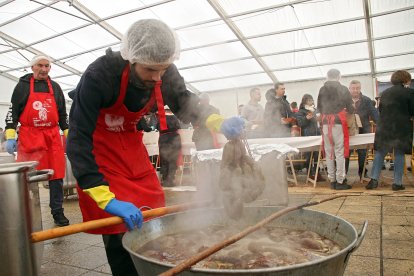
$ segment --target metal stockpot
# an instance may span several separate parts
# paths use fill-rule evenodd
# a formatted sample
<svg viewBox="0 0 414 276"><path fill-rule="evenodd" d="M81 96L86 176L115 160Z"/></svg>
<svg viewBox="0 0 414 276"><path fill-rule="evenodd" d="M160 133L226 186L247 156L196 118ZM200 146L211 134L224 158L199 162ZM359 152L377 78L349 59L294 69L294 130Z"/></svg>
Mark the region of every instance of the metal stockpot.
<svg viewBox="0 0 414 276"><path fill-rule="evenodd" d="M311 210L300 209L284 215L268 224L269 226L282 227L293 229L314 231L338 243L343 249L339 252L323 258L305 263L288 266L254 269L205 269L197 268L184 271L179 275L188 276L196 275L201 276L218 275L222 276L249 275L274 276L296 276L307 275L322 276L343 275L350 255L358 248L364 238L368 222L365 222L360 233L348 222L338 217L329 214ZM122 239L123 246L130 254L139 275L157 275L173 267L172 265L151 259L137 253L135 251L149 241L161 236L196 229L201 229L213 224L222 225L228 225L235 222L228 219L221 208L213 209L196 210L168 215L145 222L141 230L127 232ZM243 214L244 222L237 222L247 227L281 209L277 207L245 207Z"/></svg>
<svg viewBox="0 0 414 276"><path fill-rule="evenodd" d="M0 267L2 275L22 275L27 276L38 275L40 271L40 267L43 251L43 243L32 244L30 240L30 233L42 230L42 224L38 184L37 182L46 180L53 174L53 170L49 170L35 171L38 162L32 161L30 162L24 162L0 164L0 239L3 243L0 247Z"/></svg>

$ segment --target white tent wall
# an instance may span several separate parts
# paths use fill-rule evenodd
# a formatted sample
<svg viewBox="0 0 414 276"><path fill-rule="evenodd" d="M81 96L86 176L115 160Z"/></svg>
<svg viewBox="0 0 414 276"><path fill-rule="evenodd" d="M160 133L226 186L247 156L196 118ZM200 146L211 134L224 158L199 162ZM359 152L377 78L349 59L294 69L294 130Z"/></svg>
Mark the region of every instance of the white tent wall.
<svg viewBox="0 0 414 276"><path fill-rule="evenodd" d="M250 89L256 86L251 87L235 89L209 93L211 100L211 104L219 109L222 115L226 116L233 116L237 114L237 106L241 104L246 104L250 98L249 93ZM323 84L325 80L309 80L311 81L291 82L285 83L287 99L290 102L296 101L299 106L303 94L307 93L312 95L316 101L319 89ZM2 93L0 93L0 127L4 127L5 123L4 122L9 105L12 92L17 82L5 77L0 76L0 85ZM372 99L375 97L375 89L374 80L369 76L364 76L344 77L340 80L342 84L348 87L350 81L354 79L359 80L362 86L362 93ZM262 91L262 98L260 104L264 107L266 103L265 94L267 90L274 86L269 85L257 86ZM67 106L67 111L69 114L70 107L69 103Z"/></svg>
<svg viewBox="0 0 414 276"><path fill-rule="evenodd" d="M237 106L241 104L245 104L250 100L249 92L252 87L247 88L243 88L231 90L227 90L218 92L213 92L209 94L211 99L210 103L219 109L222 115L226 116L233 116L237 114ZM295 101L300 104L303 94L311 94L316 102L319 90L325 81L326 80L309 80L311 81L291 82L285 83L286 93L287 99L290 103ZM367 75L363 76L358 76L344 77L339 81L347 87L348 87L351 80L359 80L361 83L362 93L372 99L375 97L375 81L370 76ZM264 107L266 103L265 92L274 86L268 85L265 86L257 86L261 91L262 96L260 104Z"/></svg>

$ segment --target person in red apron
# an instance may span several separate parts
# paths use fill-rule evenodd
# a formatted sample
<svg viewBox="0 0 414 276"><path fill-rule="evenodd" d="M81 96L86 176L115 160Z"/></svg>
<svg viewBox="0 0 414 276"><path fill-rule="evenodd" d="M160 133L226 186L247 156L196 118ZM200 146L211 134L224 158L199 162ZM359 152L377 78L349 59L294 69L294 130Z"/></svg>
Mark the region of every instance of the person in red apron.
<svg viewBox="0 0 414 276"><path fill-rule="evenodd" d="M340 84L340 71L336 69L330 69L327 74L327 80L319 91L317 102L317 107L321 115L322 137L328 172L328 177L331 183L331 189L342 190L353 188L346 183L345 159L349 154L349 138L348 129L346 121L346 112L353 113L354 109L352 103L352 99L346 87Z"/></svg>
<svg viewBox="0 0 414 276"><path fill-rule="evenodd" d="M65 163L64 150L60 133L59 126L67 137L68 130L67 117L65 101L63 93L59 85L50 79L49 74L51 61L49 57L40 55L34 57L30 64L33 72L22 77L13 92L11 103L6 119L6 128L7 150L10 154L14 154L17 145L17 162L30 161L38 161L37 170L48 169L53 169L54 173L49 181L50 205L51 211L55 224L59 226L65 226L69 224L69 220L64 216L63 201L63 179L65 175ZM19 122L20 127L18 135L18 143L16 143L16 129Z"/></svg>
<svg viewBox="0 0 414 276"><path fill-rule="evenodd" d="M178 132L180 125L179 121L175 115L171 111L167 105L164 108L166 112L167 129L163 130L160 129L160 124L156 124L160 134L158 142L159 149L160 165L161 183L163 187L170 187L175 186L175 176L177 168L177 163L180 156L182 147L180 134Z"/></svg>
<svg viewBox="0 0 414 276"><path fill-rule="evenodd" d="M176 35L165 23L154 19L144 19L132 24L122 40L120 53L108 49L105 55L92 62L84 73L76 89L69 93L73 101L69 117L70 129L67 144L67 153L71 162L73 173L78 183L79 203L84 221L106 218L112 215L122 217L124 224L93 230L91 234L102 234L107 257L113 275L138 275L129 253L123 247L121 241L123 234L128 230L133 230L142 226L143 220L140 208L157 208L165 205L164 194L154 168L150 162L146 149L142 141L142 131L137 131L136 125L145 114L158 110L161 132L167 127L164 105L168 105L173 113L184 123L195 122L199 119L198 96L186 89L184 81L173 63L178 57L180 49ZM238 118L225 119L217 114L210 114L205 122L209 127L230 137L240 135L243 128L243 121Z"/></svg>

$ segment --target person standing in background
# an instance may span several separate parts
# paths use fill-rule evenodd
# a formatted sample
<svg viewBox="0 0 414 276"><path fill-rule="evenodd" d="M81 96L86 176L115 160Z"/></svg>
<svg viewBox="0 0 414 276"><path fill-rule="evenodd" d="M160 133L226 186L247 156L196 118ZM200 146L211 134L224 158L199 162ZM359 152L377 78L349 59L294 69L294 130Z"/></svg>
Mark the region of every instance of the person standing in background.
<svg viewBox="0 0 414 276"><path fill-rule="evenodd" d="M63 146L59 129L60 128L66 137L68 133L68 118L66 110L66 105L64 96L60 86L49 77L49 73L51 69L51 60L48 56L38 55L31 60L30 64L33 74L27 74L20 78L18 83L14 89L11 99L11 104L8 111L6 119L6 128L7 150L10 154L14 154L17 146L17 161L38 161L37 170L48 169L53 169L54 173L49 182L50 206L55 225L64 226L69 225L69 220L64 216L63 201L63 179L65 175L65 159ZM18 140L16 144L16 130L20 122Z"/></svg>
<svg viewBox="0 0 414 276"><path fill-rule="evenodd" d="M377 111L373 105L371 99L361 93L361 85L360 81L356 80L352 80L349 85L349 91L351 95L353 103L353 107L355 108L355 114L358 127L358 134L371 133L371 126L370 119L377 123L378 115ZM366 156L366 149L357 149L358 157L358 174L361 179L362 177L362 173ZM346 173L348 172L349 166L349 157L347 157L345 167L346 165ZM367 172L365 170L365 175ZM366 175L363 177L367 177Z"/></svg>
<svg viewBox="0 0 414 276"><path fill-rule="evenodd" d="M192 140L195 144L196 150L198 151L219 148L219 147L215 133L210 130L206 125L205 122L209 114L220 114L220 111L215 107L210 104L210 97L207 93L203 93L199 95L200 100L198 106L200 113L199 120L193 124L194 130Z"/></svg>
<svg viewBox="0 0 414 276"><path fill-rule="evenodd" d="M394 152L394 182L391 189L394 191L405 190L402 180L404 167L404 154L411 154L413 142L413 123L411 119L414 115L414 90L410 88L411 80L411 74L404 70L398 70L392 74L391 79L393 86L385 90L381 95L381 99L379 105L379 120L376 128L374 145L375 153L372 170L371 179L365 189L374 189L378 187L378 181L383 164L385 155Z"/></svg>
<svg viewBox="0 0 414 276"><path fill-rule="evenodd" d="M298 125L301 129L301 136L317 136L321 135L317 120L316 111L313 98L310 94L304 94L301 102L299 110L296 114ZM306 162L306 167L310 170L309 174L310 178L315 180L315 176L317 171L317 162L319 155L318 151L314 151L313 154L310 152L305 152ZM316 181L326 181L318 172ZM313 158L311 161L311 154Z"/></svg>
<svg viewBox="0 0 414 276"><path fill-rule="evenodd" d="M177 161L179 157L181 150L181 138L178 132L180 128L180 123L176 116L172 113L168 106L165 106L165 113L166 117L167 129L164 130L160 129L160 124L157 125L157 129L159 130L160 134L158 142L160 159L160 166L161 182L162 186L166 187L170 187L175 186L175 176L177 168Z"/></svg>
<svg viewBox="0 0 414 276"><path fill-rule="evenodd" d="M285 87L283 83L276 83L274 89L271 89L266 92L266 103L264 113L264 126L266 134L266 137L274 138L281 137L287 137L291 136L291 125L295 120L292 113L289 102L286 100L285 93Z"/></svg>
<svg viewBox="0 0 414 276"><path fill-rule="evenodd" d="M341 76L339 70L335 69L330 69L327 73L327 80L319 91L317 102L317 107L321 114L322 135L328 172L328 177L331 183L331 189L342 190L353 188L346 183L345 158L349 156L349 139L348 128L346 120L347 113L353 113L354 109L352 103L352 99L348 89L339 82Z"/></svg>
<svg viewBox="0 0 414 276"><path fill-rule="evenodd" d="M263 107L259 103L261 99L261 93L260 89L256 87L250 90L250 100L243 108L241 114L242 118L246 119L247 123L246 124L247 138L255 138L262 137L263 127L263 117L264 111Z"/></svg>

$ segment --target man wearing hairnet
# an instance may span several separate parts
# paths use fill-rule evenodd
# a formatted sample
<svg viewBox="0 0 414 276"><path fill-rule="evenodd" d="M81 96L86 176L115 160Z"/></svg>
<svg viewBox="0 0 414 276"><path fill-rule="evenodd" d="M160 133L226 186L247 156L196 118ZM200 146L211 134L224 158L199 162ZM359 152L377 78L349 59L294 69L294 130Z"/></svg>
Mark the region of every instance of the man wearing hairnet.
<svg viewBox="0 0 414 276"><path fill-rule="evenodd" d="M65 226L69 224L69 220L64 216L63 201L63 179L65 175L65 157L59 127L67 137L68 129L67 115L65 99L60 86L49 77L49 73L51 69L51 61L50 57L43 55L35 55L31 61L30 65L33 72L25 75L20 78L12 94L10 107L6 117L6 128L7 150L11 155L15 152L17 146L17 161L39 161L37 169L53 169L54 173L49 182L49 189L51 213L54 219L54 223L59 226ZM18 144L16 141L16 130L20 122L18 140Z"/></svg>
<svg viewBox="0 0 414 276"><path fill-rule="evenodd" d="M136 131L136 126L140 118L155 107L159 110L160 129L166 129L164 105L168 105L173 113L184 123L197 121L200 116L197 108L199 100L196 95L187 90L184 82L173 62L178 58L180 50L178 39L173 31L163 22L151 18L134 22L123 37L120 53L107 50L105 55L92 62L84 73L77 87L71 94L73 102L70 114L70 128L67 146L67 153L72 165L73 172L78 182L79 202L84 221L104 218L113 215L123 217L125 224L94 230L89 233L102 234L108 259L113 275L138 275L127 251L122 247L121 238L126 231L141 227L143 219L140 207L147 206L154 209L165 205L163 192L142 140L142 132ZM243 121L237 117L226 119L217 114L209 114L204 124L215 131L220 131L229 139L239 137L243 127Z"/></svg>

